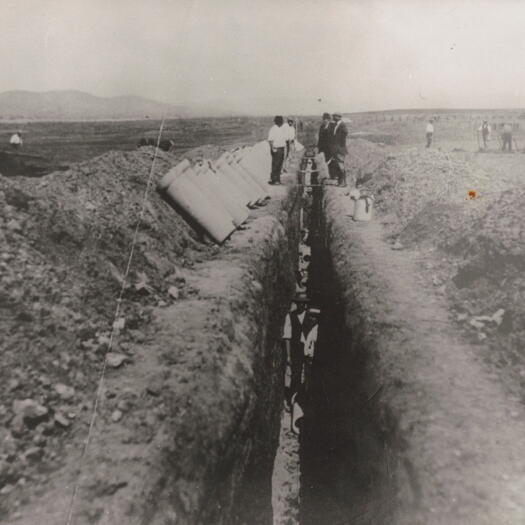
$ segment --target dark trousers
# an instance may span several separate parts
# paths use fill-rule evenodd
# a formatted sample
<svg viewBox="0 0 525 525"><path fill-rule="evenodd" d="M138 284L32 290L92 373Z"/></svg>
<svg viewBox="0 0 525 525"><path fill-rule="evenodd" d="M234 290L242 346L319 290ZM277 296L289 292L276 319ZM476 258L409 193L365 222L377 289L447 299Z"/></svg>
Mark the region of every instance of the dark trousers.
<svg viewBox="0 0 525 525"><path fill-rule="evenodd" d="M429 132L430 133L426 133L426 137L427 141L426 146L427 148L430 147L430 146L432 142L433 134Z"/></svg>
<svg viewBox="0 0 525 525"><path fill-rule="evenodd" d="M301 380L304 362L305 360L304 351L304 347L303 343L298 343L292 342L290 350L291 356L291 375L290 394L290 398L295 393L299 391L301 384Z"/></svg>
<svg viewBox="0 0 525 525"><path fill-rule="evenodd" d="M503 145L502 146L502 150L505 151L508 144L508 150L512 152L512 134L510 133L503 133L502 136L502 141Z"/></svg>
<svg viewBox="0 0 525 525"><path fill-rule="evenodd" d="M345 160L345 156L337 153L338 154L333 154L332 159L328 166L329 170L329 174L331 179L337 179L340 185L346 184Z"/></svg>
<svg viewBox="0 0 525 525"><path fill-rule="evenodd" d="M272 182L280 182L280 176L284 160L285 148L281 147L282 148L275 148L275 153L273 150L271 153L272 158L271 177L270 177Z"/></svg>

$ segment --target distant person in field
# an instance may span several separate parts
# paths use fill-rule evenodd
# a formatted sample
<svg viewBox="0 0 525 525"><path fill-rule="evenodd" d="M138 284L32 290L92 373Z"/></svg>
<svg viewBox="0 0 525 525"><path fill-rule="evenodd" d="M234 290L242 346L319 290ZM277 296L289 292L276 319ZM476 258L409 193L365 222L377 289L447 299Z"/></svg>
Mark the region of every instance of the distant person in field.
<svg viewBox="0 0 525 525"><path fill-rule="evenodd" d="M426 148L429 148L432 143L433 137L434 132L433 119L429 119L429 120L426 127L426 138L427 142L426 144Z"/></svg>
<svg viewBox="0 0 525 525"><path fill-rule="evenodd" d="M502 151L506 151L508 145L508 152L512 151L512 125L509 123L505 123L503 127L503 130L501 138L502 138Z"/></svg>
<svg viewBox="0 0 525 525"><path fill-rule="evenodd" d="M285 156L286 141L288 136L283 126L283 116L276 116L274 119L274 125L270 128L268 138L272 160L271 175L268 184L277 185L281 184L280 177Z"/></svg>
<svg viewBox="0 0 525 525"><path fill-rule="evenodd" d="M22 139L22 135L20 131L18 131L12 135L9 142L12 149L18 149L22 146L23 142Z"/></svg>
<svg viewBox="0 0 525 525"><path fill-rule="evenodd" d="M320 126L318 136L317 149L319 153L323 153L326 161L330 160L330 137L333 130L333 124L330 113L323 113L322 118L322 122Z"/></svg>
<svg viewBox="0 0 525 525"><path fill-rule="evenodd" d="M342 116L338 113L334 113L333 116L334 124L330 136L329 148L331 157L329 164L330 177L338 180L338 186L345 187L346 183L345 158L347 153L347 148L346 143L348 132L346 125L342 120Z"/></svg>
<svg viewBox="0 0 525 525"><path fill-rule="evenodd" d="M489 121L484 120L481 126L478 130L481 134L484 149L487 149L487 146L491 131L491 128L488 122Z"/></svg>

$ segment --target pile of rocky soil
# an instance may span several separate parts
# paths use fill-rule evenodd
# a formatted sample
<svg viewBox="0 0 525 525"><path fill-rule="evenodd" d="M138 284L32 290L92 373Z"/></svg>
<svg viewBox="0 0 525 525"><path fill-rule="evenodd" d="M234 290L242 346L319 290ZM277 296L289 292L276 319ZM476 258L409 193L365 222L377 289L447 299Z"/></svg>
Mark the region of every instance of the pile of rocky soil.
<svg viewBox="0 0 525 525"><path fill-rule="evenodd" d="M69 439L84 440L100 371L108 350L112 325L118 334L107 361L109 367L118 367L133 357L130 345L145 338L141 327L147 324L154 306L166 305L196 294L180 273L197 262L213 257L217 249L201 239L155 191L156 181L181 159L161 151L156 159L153 181L137 233L133 262L123 293L119 316L115 319L116 307L152 163L154 148L145 147L133 152L110 152L99 157L73 166L68 171L51 174L40 179L0 177L0 241L3 247L0 257L0 330L2 334L0 380L0 521L26 502L37 486L44 487L50 474L61 465L61 452ZM112 416L117 421L127 409L124 400ZM195 153L210 156L212 147Z"/></svg>
<svg viewBox="0 0 525 525"><path fill-rule="evenodd" d="M355 140L349 142L353 156L348 162L351 170L369 171L371 176L362 189L375 196L375 208L382 220L395 249L413 248L418 250L433 281L449 297L453 318L460 323L469 339L483 347L482 357L513 380L506 382L510 388L524 396L525 390L525 358L519 345L525 335L525 279L522 274L525 267L524 233L521 207L525 193L525 188L508 190L504 179L487 173L475 165L456 158L451 154L434 150L411 149L403 152Z"/></svg>
<svg viewBox="0 0 525 525"><path fill-rule="evenodd" d="M481 170L447 153L435 150L423 150L413 149L400 153L372 145L376 153L370 151L370 145L365 149L366 162L373 167L372 176L361 189L371 192L375 198L375 206L378 211L392 215L393 219L391 233L398 234L402 232L410 237L410 231L403 231L420 213L424 224L419 224L420 234L427 235L432 234L432 228L441 228L441 221L436 222L435 217L428 211L436 207L445 209L450 205L454 205L461 216L455 217L451 222L459 221L459 225L472 214L476 215L484 205L501 187L499 182ZM422 232L423 226L429 230Z"/></svg>
<svg viewBox="0 0 525 525"><path fill-rule="evenodd" d="M353 184L359 178L377 173L380 167L384 165L389 154L389 150L362 138L347 140L347 146L348 154L345 160L346 169Z"/></svg>

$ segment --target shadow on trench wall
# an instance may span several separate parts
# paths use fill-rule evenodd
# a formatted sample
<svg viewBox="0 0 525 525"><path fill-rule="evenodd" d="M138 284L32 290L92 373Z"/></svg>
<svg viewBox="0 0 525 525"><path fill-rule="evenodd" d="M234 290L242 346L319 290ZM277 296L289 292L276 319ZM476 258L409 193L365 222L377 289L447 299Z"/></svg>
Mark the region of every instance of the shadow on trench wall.
<svg viewBox="0 0 525 525"><path fill-rule="evenodd" d="M265 301L272 297L272 304L260 305L261 312L267 312L266 316L261 315L256 340L264 342L266 350L254 364L253 383L253 402L255 406L251 425L246 431L246 435L233 437L244 445L244 452L248 460L239 476L238 489L235 496L231 518L225 525L271 525L273 520L272 507L272 475L275 456L279 441L280 419L284 396L284 355L282 347L282 321L292 298L295 279L293 269L298 256L297 252L299 240L299 214L301 202L301 193L297 186L290 190L288 200L281 210L282 222L286 227L286 233L279 248L272 255L265 282L261 283L264 290L270 291ZM221 475L216 482L221 484Z"/></svg>
<svg viewBox="0 0 525 525"><path fill-rule="evenodd" d="M315 188L309 214L312 255L310 278L310 296L322 309L312 377L312 387L307 396L305 416L300 438L301 474L301 525L348 524L387 524L392 516L388 492L388 466L385 456L385 438L374 423L374 400L364 383L367 361L365 349L359 347L345 326L345 317L348 306L340 295L326 240L327 231L322 210L322 188Z"/></svg>

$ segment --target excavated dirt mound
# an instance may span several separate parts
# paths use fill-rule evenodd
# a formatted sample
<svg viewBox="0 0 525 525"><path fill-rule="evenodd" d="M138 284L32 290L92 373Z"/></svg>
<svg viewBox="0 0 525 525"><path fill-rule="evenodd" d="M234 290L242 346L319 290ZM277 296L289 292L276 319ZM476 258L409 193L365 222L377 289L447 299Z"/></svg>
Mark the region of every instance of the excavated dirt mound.
<svg viewBox="0 0 525 525"><path fill-rule="evenodd" d="M48 477L61 463L62 450L73 434L84 433L103 356L107 352L111 326L130 248L152 162L154 148L143 148L135 152L111 152L73 167L67 172L52 174L41 179L10 179L0 176L0 238L2 243L1 268L0 330L2 334L0 380L0 520L23 504L39 486L45 486ZM153 306L192 296L193 290L177 272L213 255L217 249L199 241L198 236L159 196L152 186L137 237L132 268L121 306L122 316L126 329L112 350L117 361L130 359L129 342L142 339L138 327L148 322ZM179 160L174 156L161 152L156 160L154 182Z"/></svg>
<svg viewBox="0 0 525 525"><path fill-rule="evenodd" d="M483 355L486 360L503 371L508 386L525 401L525 358L522 347L525 336L525 257L523 220L521 207L525 196L525 188L501 193L485 203L481 213L466 220L463 227L450 232L441 239L440 247L447 255L451 271L447 277L447 286L455 308L457 321L461 323L472 338L486 343L488 350Z"/></svg>
<svg viewBox="0 0 525 525"><path fill-rule="evenodd" d="M270 189L272 199L266 207L252 211L243 228L218 248L192 229L154 190L158 181L181 158L165 152L159 152L147 201L143 201L155 148L144 147L132 152L111 152L40 180L0 177L0 236L7 250L2 254L0 327L2 331L0 385L0 522L53 525L74 514L74 523L223 523L254 523L252 513L263 523L271 518L271 469L278 438L282 380L281 323L293 289L292 255L297 247L299 208L296 188L285 185ZM189 159L218 157L224 149L209 144L184 153ZM117 317L115 313L140 212L144 215L137 231L133 259ZM105 378L100 382L102 364L106 363Z"/></svg>
<svg viewBox="0 0 525 525"><path fill-rule="evenodd" d="M348 155L346 156L345 163L347 172L350 176L350 181L354 183L359 177L377 173L378 169L385 163L389 154L388 148L382 147L362 138L347 140Z"/></svg>
<svg viewBox="0 0 525 525"><path fill-rule="evenodd" d="M484 359L504 372L508 388L524 397L525 377L525 362L520 343L525 335L524 315L525 262L523 221L521 209L525 188L516 187L516 180L512 181L513 189L508 189L511 181L487 172L475 165L457 158L452 154L434 150L412 149L400 153L363 141L353 141L353 159L349 160L350 170L370 170L372 176L364 187L375 196L375 207L397 249L409 248L419 250L426 260L425 267L434 285L447 294L454 317L464 327L467 338L480 345Z"/></svg>
<svg viewBox="0 0 525 525"><path fill-rule="evenodd" d="M363 187L364 192L369 191L376 197L376 209L384 213L393 215L392 233L400 233L419 213L426 214L430 207L456 205L459 214L464 215L475 214L480 208L479 199L469 197L491 195L501 188L500 183L481 170L475 169L469 164L443 152L432 150L420 150L414 149L399 153L376 147L376 152L370 152L370 145L365 150L366 157L374 160L366 162L376 166L372 173L372 177ZM431 213L427 218L426 225L430 232L434 226L439 227ZM356 152L359 159L361 152ZM463 221L463 216L457 218ZM475 195L468 192L474 191Z"/></svg>

